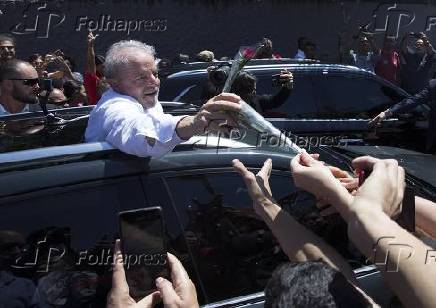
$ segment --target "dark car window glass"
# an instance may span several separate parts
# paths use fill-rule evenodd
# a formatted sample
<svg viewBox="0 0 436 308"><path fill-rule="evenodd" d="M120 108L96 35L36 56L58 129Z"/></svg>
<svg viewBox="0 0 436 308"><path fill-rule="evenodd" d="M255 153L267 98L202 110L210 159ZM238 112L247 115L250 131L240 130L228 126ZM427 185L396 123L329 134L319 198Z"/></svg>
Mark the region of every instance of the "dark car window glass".
<svg viewBox="0 0 436 308"><path fill-rule="evenodd" d="M370 118L402 99L402 96L394 89L373 79L364 78L359 76L348 77L342 76L321 75L314 77L316 92L320 118Z"/></svg>
<svg viewBox="0 0 436 308"><path fill-rule="evenodd" d="M16 201L0 204L0 217L1 273L6 273L16 282L9 284L0 284L0 303L12 303L19 298L27 303L34 301L38 307L103 307L106 300L106 296L111 286L111 265L113 242L118 233L118 213L124 203L130 203L131 208L140 208L144 206L145 200L139 179L133 179L90 184L85 187L77 186L67 188L61 192L57 191L38 192L38 196L31 197L25 196ZM5 250L5 246L10 248Z"/></svg>
<svg viewBox="0 0 436 308"><path fill-rule="evenodd" d="M314 90L312 78L310 75L295 73L294 71L294 87L289 97L285 102L285 103L278 107L270 110L264 111L264 115L268 117L299 118L317 118L317 110L315 102ZM265 94L274 95L281 89L278 87L273 87L271 77L271 75L262 75L257 77L257 94L261 95ZM275 74L280 72L274 72Z"/></svg>
<svg viewBox="0 0 436 308"><path fill-rule="evenodd" d="M208 174L180 176L167 178L168 187L171 192L174 203L192 255L198 269L209 303L237 296L246 295L263 290L267 281L275 267L287 259L269 229L253 211L252 204L242 180L238 174L231 172L224 172L219 174L213 173ZM293 187L289 176L283 176L273 173L271 180L274 196L287 210L294 207L293 216L301 218L314 210L315 202L312 196L298 194Z"/></svg>
<svg viewBox="0 0 436 308"><path fill-rule="evenodd" d="M207 84L207 74L196 74L198 75L188 76L181 78L176 77L174 78L169 78L162 81L159 93L159 100L164 101L175 101L179 102L188 103L200 106L205 102L205 88Z"/></svg>

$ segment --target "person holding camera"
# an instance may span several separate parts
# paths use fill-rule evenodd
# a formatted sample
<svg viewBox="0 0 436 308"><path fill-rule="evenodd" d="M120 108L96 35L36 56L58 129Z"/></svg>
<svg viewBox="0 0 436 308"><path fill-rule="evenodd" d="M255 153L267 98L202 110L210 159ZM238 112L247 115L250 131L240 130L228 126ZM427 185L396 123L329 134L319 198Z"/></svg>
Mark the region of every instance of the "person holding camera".
<svg viewBox="0 0 436 308"><path fill-rule="evenodd" d="M271 94L257 95L256 86L257 80L255 76L246 71L241 71L235 80L231 88L231 93L234 93L240 97L258 112L262 114L267 110L277 108L285 103L292 91L293 87L293 77L292 73L286 70L282 70L279 74L272 76L273 87L280 87L279 91L275 94Z"/></svg>
<svg viewBox="0 0 436 308"><path fill-rule="evenodd" d="M279 74L272 76L273 87L279 87L280 89L275 95L258 95L256 92L256 86L257 80L255 76L246 71L241 71L235 79L231 88L230 92L238 95L246 102L258 112L262 113L266 110L277 108L283 104L287 100L293 89L293 77L292 73L286 70L282 70ZM208 67L208 81L203 90L202 98L203 102L220 93L225 83L230 70L230 66L213 67Z"/></svg>
<svg viewBox="0 0 436 308"><path fill-rule="evenodd" d="M435 55L435 51L428 38L423 32L417 33L409 32L404 35L401 42L400 54L401 68L401 82L402 88L412 95L417 93L426 86L430 78L431 71L434 61Z"/></svg>

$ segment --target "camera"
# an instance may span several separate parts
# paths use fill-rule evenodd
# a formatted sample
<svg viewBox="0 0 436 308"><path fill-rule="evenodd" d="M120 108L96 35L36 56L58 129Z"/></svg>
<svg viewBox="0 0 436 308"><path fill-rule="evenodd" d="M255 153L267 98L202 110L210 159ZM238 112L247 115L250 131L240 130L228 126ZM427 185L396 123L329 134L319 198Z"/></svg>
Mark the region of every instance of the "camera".
<svg viewBox="0 0 436 308"><path fill-rule="evenodd" d="M53 87L52 79L47 78L43 78L39 80L39 85L41 89L41 91L45 91L43 90L50 92L52 91Z"/></svg>
<svg viewBox="0 0 436 308"><path fill-rule="evenodd" d="M224 65L222 66L214 67L210 69L208 73L209 75L209 79L213 85L217 86L215 87L220 87L224 86L230 71L230 67L228 65Z"/></svg>

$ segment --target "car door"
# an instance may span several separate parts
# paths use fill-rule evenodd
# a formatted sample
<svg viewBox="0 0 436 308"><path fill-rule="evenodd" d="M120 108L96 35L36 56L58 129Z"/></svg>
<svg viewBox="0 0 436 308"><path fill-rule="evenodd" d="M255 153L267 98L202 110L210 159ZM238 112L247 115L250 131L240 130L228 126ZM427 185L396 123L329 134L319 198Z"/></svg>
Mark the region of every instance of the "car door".
<svg viewBox="0 0 436 308"><path fill-rule="evenodd" d="M0 300L7 307L30 307L31 303L39 307L104 307L107 294L111 287L112 254L114 239L118 238L118 212L126 207L139 208L144 206L145 200L139 176L132 176L77 182L81 169L77 164L74 171L67 172L63 165L37 169L0 175L0 185L22 185L23 193L14 194L0 198L0 272L7 276L11 283L0 283ZM94 171L88 168L88 175ZM2 193L8 191L2 188Z"/></svg>
<svg viewBox="0 0 436 308"><path fill-rule="evenodd" d="M187 243L189 253L194 262L190 270L199 274L200 281L196 281L197 289L205 294L201 304L209 304L235 297L246 296L263 290L273 270L280 264L289 260L283 252L268 227L253 211L252 204L241 177L231 169L227 168L205 169L174 173L165 175L165 182ZM286 210L317 232L331 235L327 227L315 219L311 214L315 209L315 201L312 196L298 191L292 186L289 172L273 171L271 178L274 196L282 206ZM338 242L343 240L338 238Z"/></svg>

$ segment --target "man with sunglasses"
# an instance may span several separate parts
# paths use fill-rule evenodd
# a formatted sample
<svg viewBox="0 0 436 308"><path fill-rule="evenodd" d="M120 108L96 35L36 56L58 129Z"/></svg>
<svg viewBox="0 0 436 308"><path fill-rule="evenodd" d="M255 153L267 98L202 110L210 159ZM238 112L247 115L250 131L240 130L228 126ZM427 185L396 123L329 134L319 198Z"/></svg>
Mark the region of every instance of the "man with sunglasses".
<svg viewBox="0 0 436 308"><path fill-rule="evenodd" d="M0 115L12 114L29 111L29 104L34 104L38 103L37 95L39 94L40 90L38 83L38 74L34 67L29 63L21 60L14 59L4 62L0 67Z"/></svg>

